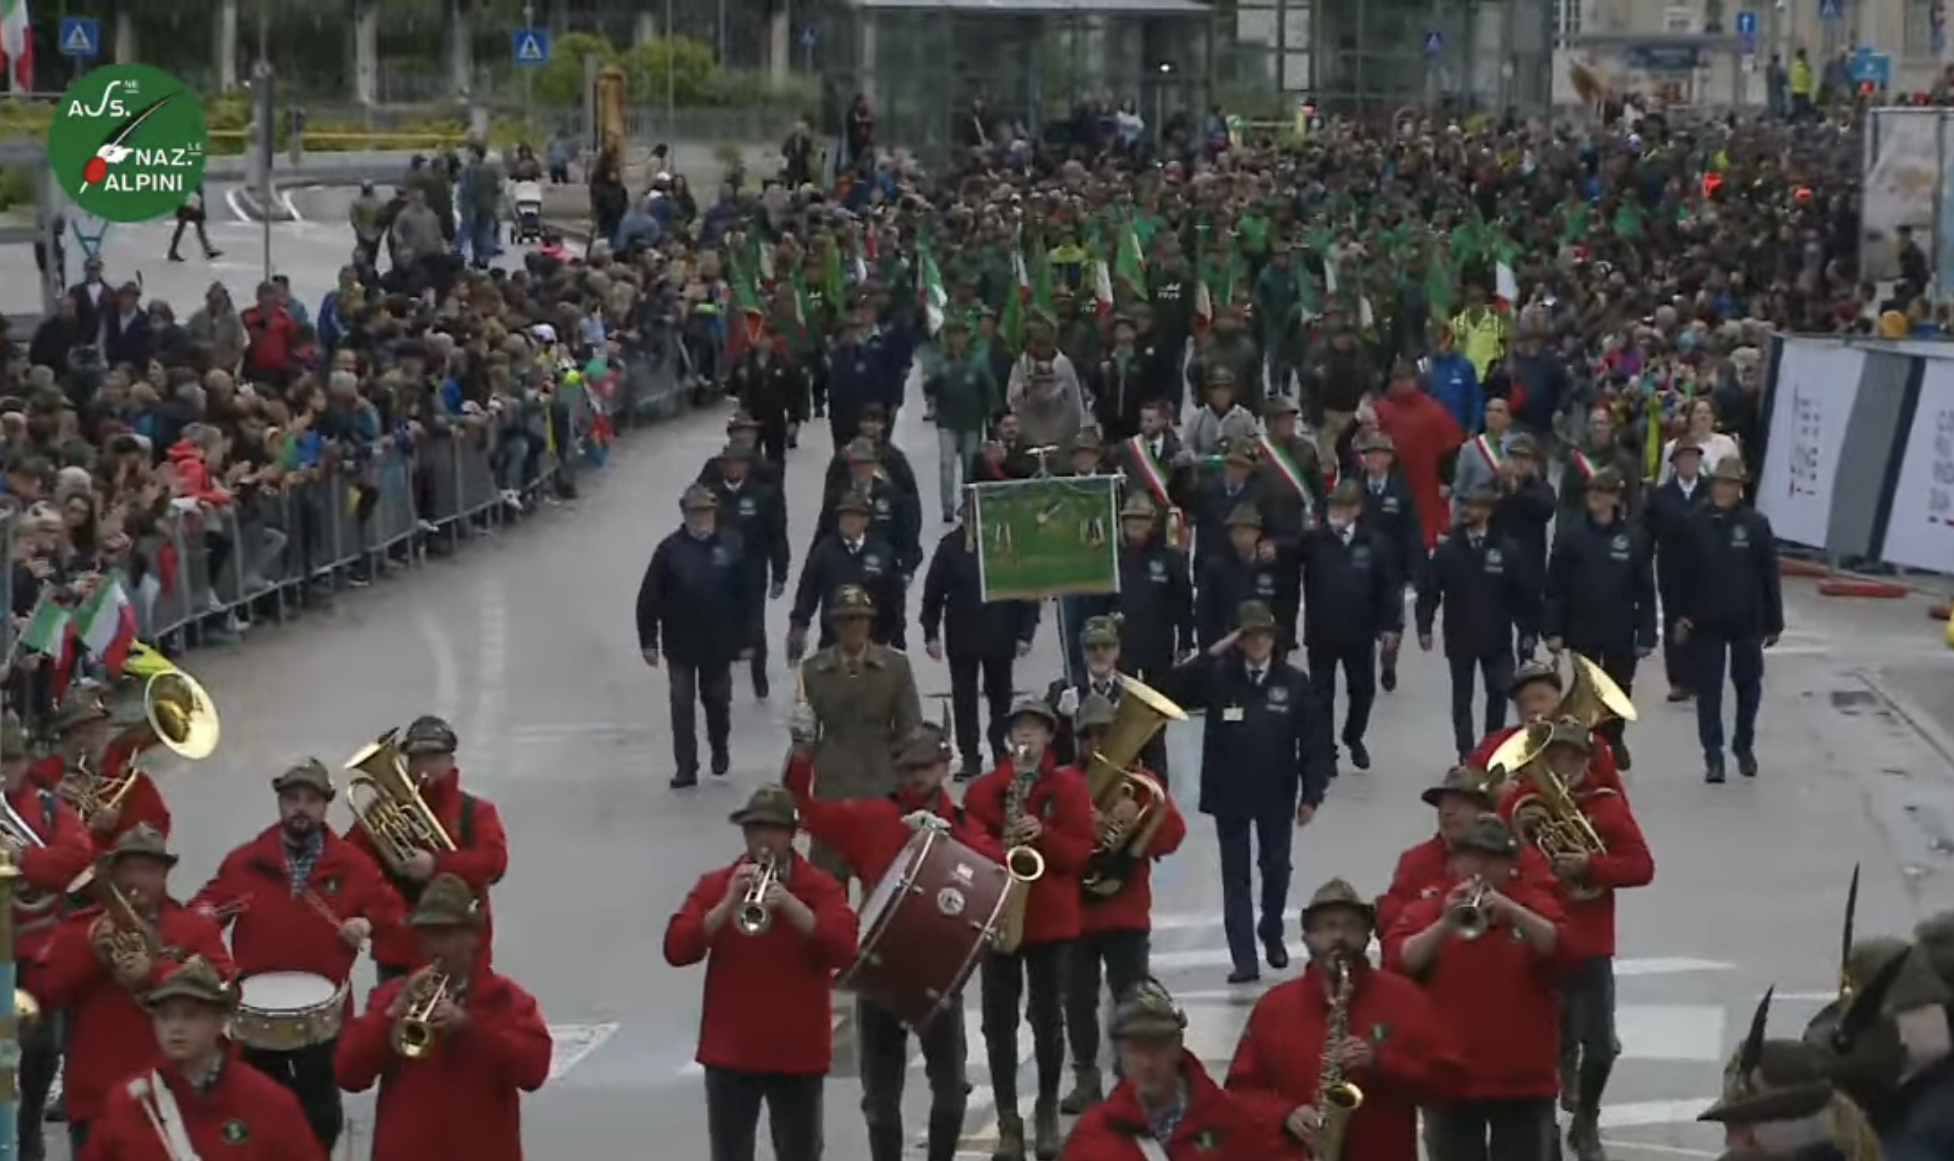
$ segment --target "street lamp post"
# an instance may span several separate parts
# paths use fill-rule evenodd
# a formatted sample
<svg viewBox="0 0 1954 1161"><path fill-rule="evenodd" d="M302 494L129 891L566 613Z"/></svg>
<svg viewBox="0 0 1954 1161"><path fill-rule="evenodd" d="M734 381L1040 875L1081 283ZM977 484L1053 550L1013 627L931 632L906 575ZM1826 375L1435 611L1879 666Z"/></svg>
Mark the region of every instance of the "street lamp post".
<svg viewBox="0 0 1954 1161"><path fill-rule="evenodd" d="M524 80L524 102L523 123L525 127L524 137L528 138L533 131L531 127L534 107L533 90L534 68L521 68L521 72ZM530 0L525 0L523 7L523 26L526 36L535 26L535 6Z"/></svg>
<svg viewBox="0 0 1954 1161"><path fill-rule="evenodd" d="M269 0L257 0L258 61L255 70L259 90L258 103L260 125L261 187L258 192L261 217L263 281L270 281L273 275L272 213L274 184L272 174L275 151L275 126L276 104L272 70L269 58Z"/></svg>
<svg viewBox="0 0 1954 1161"><path fill-rule="evenodd" d="M666 68L666 125L664 136L669 140L675 133L675 102L676 91L675 78L676 34L673 5L673 0L664 0L664 25Z"/></svg>

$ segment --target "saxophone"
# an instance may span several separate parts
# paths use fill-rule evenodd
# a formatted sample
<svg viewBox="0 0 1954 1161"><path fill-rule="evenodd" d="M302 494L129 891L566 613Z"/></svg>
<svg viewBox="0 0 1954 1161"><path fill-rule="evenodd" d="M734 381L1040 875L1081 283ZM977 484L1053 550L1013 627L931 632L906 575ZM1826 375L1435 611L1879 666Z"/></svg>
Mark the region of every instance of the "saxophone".
<svg viewBox="0 0 1954 1161"><path fill-rule="evenodd" d="M1350 1117L1363 1105L1364 1095L1358 1087L1344 1079L1342 1065L1337 1056L1338 1047L1348 1036L1349 1013L1354 994L1354 975L1343 955L1332 960L1331 970L1335 983L1331 1004L1326 1020L1326 1034L1318 1085L1318 1139L1312 1154L1314 1161L1340 1161Z"/></svg>
<svg viewBox="0 0 1954 1161"><path fill-rule="evenodd" d="M1036 848L1023 844L1007 848L1004 865L1011 876L1003 927L997 942L998 950L1006 954L1014 952L1021 942L1026 908L1031 887L1045 872L1044 858ZM1026 814L1030 790L1039 773L1039 764L1026 749L1013 746L1013 779L1006 791L1003 809L1005 834L1009 834Z"/></svg>

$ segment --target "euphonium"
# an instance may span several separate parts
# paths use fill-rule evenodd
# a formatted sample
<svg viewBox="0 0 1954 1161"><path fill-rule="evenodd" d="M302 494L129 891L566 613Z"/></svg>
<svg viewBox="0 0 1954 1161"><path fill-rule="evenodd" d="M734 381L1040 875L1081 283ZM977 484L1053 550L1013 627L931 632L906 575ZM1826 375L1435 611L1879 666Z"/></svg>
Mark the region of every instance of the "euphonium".
<svg viewBox="0 0 1954 1161"><path fill-rule="evenodd" d="M1184 709L1139 680L1121 675L1123 691L1113 720L1088 764L1089 791L1104 822L1080 883L1088 899L1106 899L1119 891L1130 876L1134 865L1145 857L1168 813L1167 791L1157 779L1135 768L1142 751L1168 722L1187 719ZM1130 822L1115 822L1111 816L1123 801L1133 801L1136 810Z"/></svg>
<svg viewBox="0 0 1954 1161"><path fill-rule="evenodd" d="M397 1054L409 1060L418 1060L427 1056L433 1048L434 1035L431 1023L434 1011L447 996L450 986L450 977L445 973L436 971L429 974L417 984L410 984L416 993L392 1030L389 1040Z"/></svg>
<svg viewBox="0 0 1954 1161"><path fill-rule="evenodd" d="M1480 940L1490 931L1491 917L1484 907L1486 888L1483 883L1475 883L1475 892L1463 906L1450 910L1446 918L1460 939L1470 942Z"/></svg>
<svg viewBox="0 0 1954 1161"><path fill-rule="evenodd" d="M1345 1079L1337 1050L1348 1035L1349 1014L1354 996L1354 975L1346 959L1340 956L1332 961L1332 973L1335 983L1331 1005L1326 1018L1326 1033L1319 1077L1318 1136L1312 1155L1315 1161L1340 1161L1350 1117L1365 1102L1362 1090Z"/></svg>
<svg viewBox="0 0 1954 1161"><path fill-rule="evenodd" d="M758 862L760 872L748 889L735 916L735 926L743 935L756 936L766 933L771 928L772 914L765 901L770 888L778 879L778 868L774 859L767 857Z"/></svg>
<svg viewBox="0 0 1954 1161"><path fill-rule="evenodd" d="M399 729L391 729L349 759L345 768L359 773L347 783L346 799L358 825L365 828L384 861L397 873L401 873L416 851L455 851L456 845L415 787L398 747Z"/></svg>

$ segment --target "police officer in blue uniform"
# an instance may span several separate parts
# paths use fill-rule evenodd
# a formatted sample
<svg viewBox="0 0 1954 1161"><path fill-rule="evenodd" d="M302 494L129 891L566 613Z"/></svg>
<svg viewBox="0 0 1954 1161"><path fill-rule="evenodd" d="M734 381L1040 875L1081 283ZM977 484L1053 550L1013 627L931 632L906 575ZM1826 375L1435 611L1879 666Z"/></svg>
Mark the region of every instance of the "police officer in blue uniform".
<svg viewBox="0 0 1954 1161"><path fill-rule="evenodd" d="M871 533L871 503L857 492L845 495L833 506L835 531L820 536L803 565L789 619L788 660L795 664L805 655L807 631L819 615L821 622L820 647L825 648L835 641L831 621L840 590L850 586L860 587L874 606L873 642L900 649L905 636L906 581L895 547Z"/></svg>
<svg viewBox="0 0 1954 1161"><path fill-rule="evenodd" d="M718 458L712 479L702 481L718 501L720 522L739 532L746 551L743 558L753 573L751 591L766 593L769 601L783 596L789 577L790 554L785 501L779 488L756 477L755 449L749 444L729 441ZM752 648L750 672L754 695L762 700L769 696L768 653L764 621L764 605L756 602L749 611Z"/></svg>
<svg viewBox="0 0 1954 1161"><path fill-rule="evenodd" d="M1311 821L1336 770L1327 720L1305 673L1275 656L1280 628L1271 609L1253 600L1240 608L1236 630L1199 656L1163 676L1159 691L1188 709L1205 711L1199 810L1215 819L1224 897L1224 927L1233 961L1229 984L1249 983L1259 979L1257 942L1269 967L1280 971L1290 962L1283 935L1295 828ZM1259 868L1261 882L1259 918L1252 874Z"/></svg>
<svg viewBox="0 0 1954 1161"><path fill-rule="evenodd" d="M1426 652L1432 650L1435 615L1444 607L1444 650L1450 673L1455 750L1463 763L1479 739L1473 713L1475 676L1484 680L1483 734L1491 734L1505 726L1506 693L1514 678L1516 632L1524 655L1532 654L1533 623L1537 614L1539 586L1529 552L1493 532L1490 521L1501 495L1493 484L1481 484L1464 497L1460 522L1435 550L1419 582L1415 613L1419 647Z"/></svg>
<svg viewBox="0 0 1954 1161"><path fill-rule="evenodd" d="M1693 676L1688 648L1677 633L1677 624L1685 615L1679 602L1689 565L1688 536L1692 516L1709 502L1710 487L1701 472L1703 454L1700 446L1686 435L1675 442L1670 451L1671 477L1651 491L1641 513L1656 554L1656 582L1661 601L1665 671L1670 686L1668 701L1683 702L1692 696Z"/></svg>
<svg viewBox="0 0 1954 1161"><path fill-rule="evenodd" d="M1344 481L1331 493L1325 524L1307 534L1302 542L1304 645L1310 675L1326 722L1334 719L1337 671L1342 670L1349 703L1340 736L1357 770L1368 770L1371 761L1364 740L1376 693L1379 644L1394 650L1403 627L1403 583L1398 548L1377 525L1362 518L1366 495L1357 481Z"/></svg>
<svg viewBox="0 0 1954 1161"><path fill-rule="evenodd" d="M731 662L753 650L752 632L763 597L757 582L758 572L745 560L746 547L737 529L720 526L718 503L711 490L694 483L681 498L683 525L659 543L646 570L637 599L637 625L642 655L651 667L667 666L675 773L670 782L675 789L696 786L699 760L694 702L703 704L713 775L725 775L729 769Z"/></svg>
<svg viewBox="0 0 1954 1161"><path fill-rule="evenodd" d="M1639 659L1652 653L1656 643L1656 597L1650 548L1644 529L1622 515L1620 501L1625 482L1614 468L1599 468L1587 482L1583 499L1584 518L1559 532L1548 566L1540 634L1551 651L1573 650L1598 664L1629 695ZM1624 722L1615 718L1601 727L1622 770L1630 769L1632 759L1624 739Z"/></svg>
<svg viewBox="0 0 1954 1161"><path fill-rule="evenodd" d="M1691 513L1681 542L1686 558L1674 597L1680 614L1675 627L1691 656L1699 738L1705 755L1707 783L1724 782L1722 701L1726 672L1735 692L1736 710L1730 742L1741 775L1755 778L1758 768L1753 746L1762 690L1763 650L1775 644L1785 628L1778 555L1769 519L1742 502L1748 475L1740 458L1727 457L1715 466L1710 477L1710 504Z"/></svg>

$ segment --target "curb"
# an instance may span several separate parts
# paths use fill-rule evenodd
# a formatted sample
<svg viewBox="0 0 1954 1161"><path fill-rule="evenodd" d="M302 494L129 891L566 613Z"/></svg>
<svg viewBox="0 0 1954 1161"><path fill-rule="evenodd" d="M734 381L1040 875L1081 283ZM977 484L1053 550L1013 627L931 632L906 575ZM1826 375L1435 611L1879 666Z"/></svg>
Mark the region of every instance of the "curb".
<svg viewBox="0 0 1954 1161"><path fill-rule="evenodd" d="M1948 621L1954 612L1954 602L1942 601L1929 606L1928 613L1930 618L1939 621Z"/></svg>
<svg viewBox="0 0 1954 1161"><path fill-rule="evenodd" d="M1832 597L1875 599L1901 599L1910 595L1911 590L1901 585L1872 580L1835 578L1823 581L1816 588L1821 595Z"/></svg>
<svg viewBox="0 0 1954 1161"><path fill-rule="evenodd" d="M1791 557L1781 556L1779 562L1781 575L1799 577L1823 578L1832 576L1832 570L1824 564L1814 561Z"/></svg>

